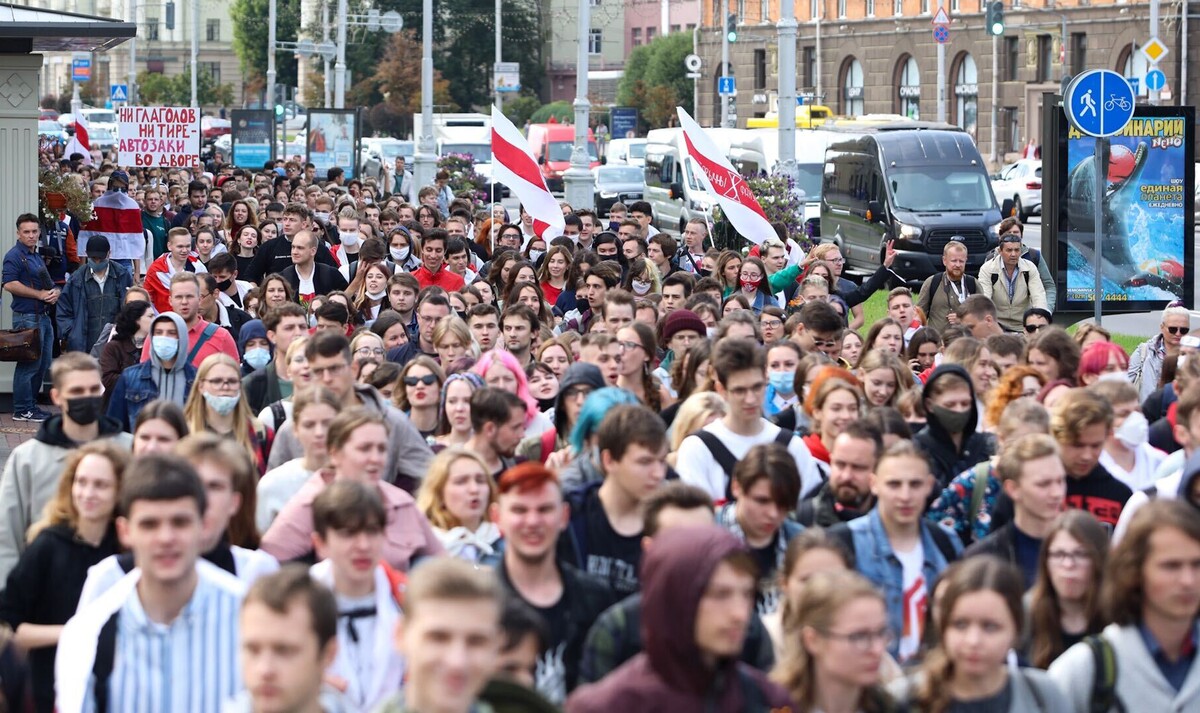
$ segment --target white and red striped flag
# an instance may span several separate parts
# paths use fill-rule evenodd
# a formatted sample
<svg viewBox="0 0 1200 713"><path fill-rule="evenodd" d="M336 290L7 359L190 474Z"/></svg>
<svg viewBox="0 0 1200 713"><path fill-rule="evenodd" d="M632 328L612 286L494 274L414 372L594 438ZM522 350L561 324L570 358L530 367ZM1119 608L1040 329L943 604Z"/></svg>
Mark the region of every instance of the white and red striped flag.
<svg viewBox="0 0 1200 713"><path fill-rule="evenodd" d="M84 163L91 166L93 162L90 152L90 146L89 129L86 118L81 114L74 114L74 134L65 146L63 156L69 159L73 153L81 153L84 157Z"/></svg>
<svg viewBox="0 0 1200 713"><path fill-rule="evenodd" d="M764 240L778 236L744 178L738 173L704 130L682 107L676 107L689 154L700 168L702 180L738 233L756 244L761 244Z"/></svg>
<svg viewBox="0 0 1200 713"><path fill-rule="evenodd" d="M95 218L84 225L77 241L78 247L77 254L81 257L85 256L88 239L92 236L102 234L109 240L112 259L143 259L146 248L140 208L136 201L126 193L118 191L108 191L93 202L93 206Z"/></svg>
<svg viewBox="0 0 1200 713"><path fill-rule="evenodd" d="M548 242L563 233L565 227L564 216L558 202L548 189L539 167L530 150L526 139L504 114L493 105L492 110L492 180L508 187L533 219L534 232Z"/></svg>

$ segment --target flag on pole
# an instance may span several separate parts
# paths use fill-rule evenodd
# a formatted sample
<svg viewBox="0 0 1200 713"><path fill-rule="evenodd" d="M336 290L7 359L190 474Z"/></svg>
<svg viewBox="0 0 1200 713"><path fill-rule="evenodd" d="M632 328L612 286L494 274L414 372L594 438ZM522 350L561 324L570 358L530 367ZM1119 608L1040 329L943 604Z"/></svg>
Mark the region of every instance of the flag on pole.
<svg viewBox="0 0 1200 713"><path fill-rule="evenodd" d="M108 191L93 202L93 206L95 218L84 225L77 241L77 252L80 257L86 256L86 247L90 236L104 234L110 242L111 259L143 259L146 247L141 218L141 211L137 202L126 193L118 191Z"/></svg>
<svg viewBox="0 0 1200 713"><path fill-rule="evenodd" d="M682 107L676 108L689 154L700 168L701 179L737 232L756 244L778 236L744 178L736 171L706 132Z"/></svg>
<svg viewBox="0 0 1200 713"><path fill-rule="evenodd" d="M492 180L508 187L533 219L534 232L548 242L563 233L565 226L564 216L558 202L550 192L524 137L506 116L493 104L492 111Z"/></svg>
<svg viewBox="0 0 1200 713"><path fill-rule="evenodd" d="M90 146L89 129L86 118L79 113L74 116L74 134L68 142L64 150L63 156L69 159L73 153L81 153L84 157L84 163L91 166L93 163L90 151Z"/></svg>

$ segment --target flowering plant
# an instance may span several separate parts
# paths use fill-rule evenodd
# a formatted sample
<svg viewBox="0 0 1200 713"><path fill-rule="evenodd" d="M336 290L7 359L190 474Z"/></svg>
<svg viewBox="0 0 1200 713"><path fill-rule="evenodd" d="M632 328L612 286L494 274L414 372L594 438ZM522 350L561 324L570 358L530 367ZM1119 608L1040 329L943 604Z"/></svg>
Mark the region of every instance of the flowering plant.
<svg viewBox="0 0 1200 713"><path fill-rule="evenodd" d="M438 169L447 171L450 175L449 185L455 197L469 198L475 208L480 208L489 200L485 189L487 181L475 171L473 158L467 154L451 153L439 158L438 163Z"/></svg>
<svg viewBox="0 0 1200 713"><path fill-rule="evenodd" d="M39 172L39 215L46 223L55 223L63 212L75 217L80 223L85 223L93 219L93 207L89 192L70 174L63 174L56 170L49 169Z"/></svg>
<svg viewBox="0 0 1200 713"><path fill-rule="evenodd" d="M797 196L795 179L779 172L770 175L762 174L747 178L747 185L753 193L769 222L782 224L790 237L806 252L815 244L804 219L804 205ZM714 238L717 247L725 249L737 249L749 241L737 233L718 206L713 208Z"/></svg>

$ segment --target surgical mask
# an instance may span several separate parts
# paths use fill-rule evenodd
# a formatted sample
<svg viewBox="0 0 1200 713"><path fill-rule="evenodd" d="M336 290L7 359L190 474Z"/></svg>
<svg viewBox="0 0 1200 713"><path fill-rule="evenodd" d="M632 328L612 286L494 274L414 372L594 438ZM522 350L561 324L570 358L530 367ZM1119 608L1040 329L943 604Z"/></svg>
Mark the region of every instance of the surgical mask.
<svg viewBox="0 0 1200 713"><path fill-rule="evenodd" d="M934 405L930 407L932 413L946 430L951 433L961 433L966 430L967 424L971 415L971 411L954 411L941 406Z"/></svg>
<svg viewBox="0 0 1200 713"><path fill-rule="evenodd" d="M270 360L270 353L267 348L259 347L247 350L244 356L245 362L255 370L263 368Z"/></svg>
<svg viewBox="0 0 1200 713"><path fill-rule="evenodd" d="M632 280L631 285L632 291L637 295L645 295L649 293L652 286L651 282L639 280Z"/></svg>
<svg viewBox="0 0 1200 713"><path fill-rule="evenodd" d="M1115 431L1114 435L1122 444L1131 449L1136 449L1148 442L1149 424L1144 415L1139 411L1135 410L1129 414Z"/></svg>
<svg viewBox="0 0 1200 713"><path fill-rule="evenodd" d="M710 339L715 339L718 333L718 327L707 327L706 330L706 336Z"/></svg>
<svg viewBox="0 0 1200 713"><path fill-rule="evenodd" d="M103 409L103 395L71 398L66 401L66 413L69 419L78 425L87 426L93 424L99 419Z"/></svg>
<svg viewBox="0 0 1200 713"><path fill-rule="evenodd" d="M108 260L106 259L101 261L97 262L88 261L88 265L91 271L94 273L104 272L108 266Z"/></svg>
<svg viewBox="0 0 1200 713"><path fill-rule="evenodd" d="M402 249L393 248L389 248L389 252L393 260L397 262L402 262L408 259L410 251L410 248L407 247Z"/></svg>
<svg viewBox="0 0 1200 713"><path fill-rule="evenodd" d="M365 293L368 298L372 300L382 300L386 295L386 290L376 292L372 292L368 291Z"/></svg>
<svg viewBox="0 0 1200 713"><path fill-rule="evenodd" d="M223 416L232 413L237 406L240 399L240 393L231 395L216 395L207 393L203 393L204 398L208 406L212 408L216 413Z"/></svg>
<svg viewBox="0 0 1200 713"><path fill-rule="evenodd" d="M224 292L231 288L233 283L231 279L225 279L217 282L217 288L219 292Z"/></svg>
<svg viewBox="0 0 1200 713"><path fill-rule="evenodd" d="M772 371L768 373L769 383L776 392L785 396L789 396L793 394L794 390L794 373L787 371Z"/></svg>
<svg viewBox="0 0 1200 713"><path fill-rule="evenodd" d="M530 261L535 263L545 254L544 250L531 249L528 256Z"/></svg>
<svg viewBox="0 0 1200 713"><path fill-rule="evenodd" d="M347 231L343 232L339 231L339 239L343 245L351 247L358 245L360 242L360 234L356 231Z"/></svg>
<svg viewBox="0 0 1200 713"><path fill-rule="evenodd" d="M324 222L328 220L330 214L327 212L314 212L313 216L318 220Z"/></svg>
<svg viewBox="0 0 1200 713"><path fill-rule="evenodd" d="M152 336L152 350L156 356L163 360L168 360L172 359L177 355L179 347L178 339L174 337L164 336Z"/></svg>

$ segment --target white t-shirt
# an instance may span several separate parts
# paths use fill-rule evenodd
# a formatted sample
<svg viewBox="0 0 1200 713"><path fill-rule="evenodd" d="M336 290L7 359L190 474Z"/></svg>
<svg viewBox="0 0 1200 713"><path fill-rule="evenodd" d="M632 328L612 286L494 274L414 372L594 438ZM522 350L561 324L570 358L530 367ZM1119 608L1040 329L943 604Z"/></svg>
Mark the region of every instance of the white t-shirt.
<svg viewBox="0 0 1200 713"><path fill-rule="evenodd" d="M1106 450L1102 451L1099 462L1106 469L1117 479L1125 484L1135 492L1147 488L1157 480L1157 469L1167 455L1163 452L1143 442L1135 451L1135 462L1133 468L1127 471L1117 464Z"/></svg>
<svg viewBox="0 0 1200 713"><path fill-rule="evenodd" d="M903 573L903 629L900 636L898 652L898 661L902 663L916 654L920 648L927 605L927 583L924 578L923 568L924 562L923 545L919 542L912 550L905 552L894 550L895 555L902 565Z"/></svg>
<svg viewBox="0 0 1200 713"><path fill-rule="evenodd" d="M266 532L277 515L291 498L313 474L303 467L303 457L293 459L265 473L257 484L256 499L256 524L260 532Z"/></svg>
<svg viewBox="0 0 1200 713"><path fill-rule="evenodd" d="M702 440L695 434L684 439L678 451L676 469L683 482L705 489L715 501L725 500L728 476ZM732 432L721 418L702 429L715 435L737 460L741 460L752 447L759 444L773 442L781 429L765 419L761 420L762 429L755 436L743 436ZM793 437L787 448L795 459L801 478L801 499L821 485L822 478L815 462L807 448L799 437Z"/></svg>

